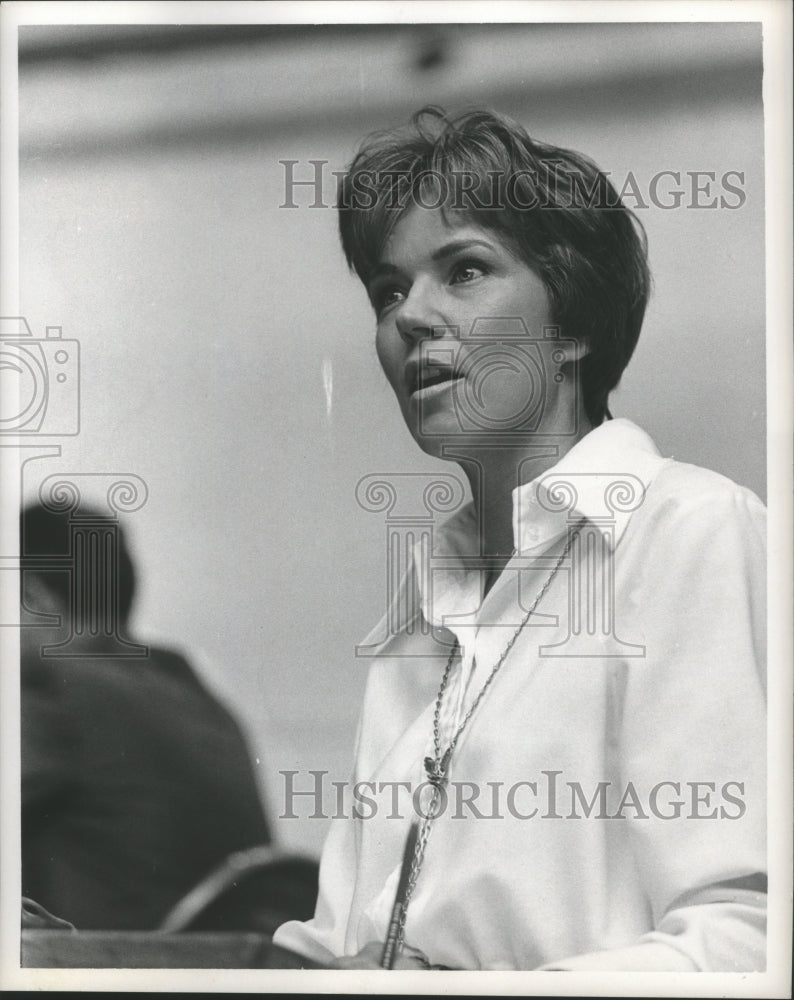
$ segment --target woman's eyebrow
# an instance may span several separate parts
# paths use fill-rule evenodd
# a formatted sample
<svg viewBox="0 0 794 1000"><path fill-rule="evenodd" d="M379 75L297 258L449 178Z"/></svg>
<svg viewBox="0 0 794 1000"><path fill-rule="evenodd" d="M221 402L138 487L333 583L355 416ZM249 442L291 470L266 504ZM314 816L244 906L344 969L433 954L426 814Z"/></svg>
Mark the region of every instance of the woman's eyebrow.
<svg viewBox="0 0 794 1000"><path fill-rule="evenodd" d="M380 262L372 269L368 277L368 285L375 279L384 275L391 275L399 272L399 268L393 264L386 262Z"/></svg>
<svg viewBox="0 0 794 1000"><path fill-rule="evenodd" d="M493 246L490 242L476 238L453 240L434 251L431 255L431 259L436 262L442 260L473 247L477 246L492 250Z"/></svg>

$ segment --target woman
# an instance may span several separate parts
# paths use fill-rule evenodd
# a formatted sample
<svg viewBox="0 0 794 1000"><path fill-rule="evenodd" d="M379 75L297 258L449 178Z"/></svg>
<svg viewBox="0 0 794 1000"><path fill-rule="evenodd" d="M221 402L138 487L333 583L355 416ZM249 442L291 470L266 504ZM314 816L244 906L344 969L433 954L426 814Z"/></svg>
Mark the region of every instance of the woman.
<svg viewBox="0 0 794 1000"><path fill-rule="evenodd" d="M407 908L399 925L397 968L743 971L764 968L764 509L755 496L716 474L663 458L643 430L609 414L608 400L637 343L650 285L643 237L603 172L581 155L535 142L517 125L482 111L450 119L427 108L406 132L373 136L358 154L340 188L342 246L376 310L378 356L412 434L423 450L462 466L473 498L434 533L431 552L420 545L394 605L408 610L384 638L381 628L368 641L376 650L359 725L352 808L333 824L323 854L320 897L313 921L282 925L275 942L338 968L380 966L411 820L421 815L418 843L410 846ZM361 788L380 798L364 809Z"/></svg>

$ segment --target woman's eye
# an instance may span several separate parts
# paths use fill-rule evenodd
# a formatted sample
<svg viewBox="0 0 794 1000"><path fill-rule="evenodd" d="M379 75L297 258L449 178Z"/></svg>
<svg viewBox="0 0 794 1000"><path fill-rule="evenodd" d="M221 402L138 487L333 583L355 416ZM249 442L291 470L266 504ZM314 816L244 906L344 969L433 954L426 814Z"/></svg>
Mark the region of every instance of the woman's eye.
<svg viewBox="0 0 794 1000"><path fill-rule="evenodd" d="M405 297L405 293L399 288L392 286L376 291L372 298L373 304L377 314L381 313L390 307L402 301Z"/></svg>
<svg viewBox="0 0 794 1000"><path fill-rule="evenodd" d="M452 283L464 283L469 282L483 276L486 272L485 266L479 262L471 261L462 261L454 269L452 275Z"/></svg>

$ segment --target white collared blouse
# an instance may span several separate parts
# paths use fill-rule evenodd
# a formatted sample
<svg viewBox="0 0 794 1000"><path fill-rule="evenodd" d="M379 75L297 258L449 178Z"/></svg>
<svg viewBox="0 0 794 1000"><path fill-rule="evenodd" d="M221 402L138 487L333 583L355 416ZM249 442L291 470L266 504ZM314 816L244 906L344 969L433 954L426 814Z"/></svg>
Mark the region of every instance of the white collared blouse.
<svg viewBox="0 0 794 1000"><path fill-rule="evenodd" d="M439 716L441 751L445 749L517 629L519 634L453 749L443 810L434 821L405 925L405 945L420 950L431 963L461 969L521 969L750 971L765 967L765 509L755 495L713 472L663 458L645 432L623 419L606 422L583 438L545 476L514 491L514 555L484 600L474 508L462 508L417 553L396 599L408 612L390 629L388 615L364 642L374 656L359 727L354 775L344 816L332 820L321 863L320 895L313 920L283 924L274 941L322 962L386 939L408 825L426 805L424 757L434 755L433 722L440 681L451 650L455 650ZM577 534L557 573L551 572L572 531ZM528 608L550 578L547 591L522 627Z"/></svg>

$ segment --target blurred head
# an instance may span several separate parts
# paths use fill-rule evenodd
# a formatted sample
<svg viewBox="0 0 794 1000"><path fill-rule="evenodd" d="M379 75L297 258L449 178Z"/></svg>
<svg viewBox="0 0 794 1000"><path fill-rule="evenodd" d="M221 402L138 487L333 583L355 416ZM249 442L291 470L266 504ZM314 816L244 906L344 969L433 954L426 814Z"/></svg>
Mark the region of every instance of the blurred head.
<svg viewBox="0 0 794 1000"><path fill-rule="evenodd" d="M486 111L475 111L451 118L438 108L421 110L406 129L374 134L365 140L339 187L340 232L346 259L368 289L393 232L408 211L438 209L447 219L467 217L470 223L493 233L542 283L548 298L550 321L560 327L560 337L574 339L582 346L578 367L583 407L591 424L596 427L608 414L608 395L617 384L637 344L650 289L645 239L640 224L624 205L605 174L593 162L579 153L534 141L519 125Z"/></svg>
<svg viewBox="0 0 794 1000"><path fill-rule="evenodd" d="M118 623L123 627L128 620L135 592L135 573L122 528L117 520L81 505L79 519L74 519L71 511L55 512L36 503L24 508L20 515L20 550L22 601L26 611L65 617L70 613L76 585L84 596L88 587L99 598L94 605L100 616L107 612L107 598L115 594ZM50 626L22 628L23 647L28 640L39 643L57 641L57 634ZM79 542L87 547L79 562L79 575L75 568L75 554L72 550L72 525L81 523L86 527ZM93 541L105 527L114 527L115 551L109 555L107 548ZM107 623L99 622L100 631Z"/></svg>

